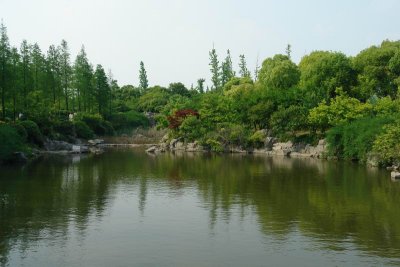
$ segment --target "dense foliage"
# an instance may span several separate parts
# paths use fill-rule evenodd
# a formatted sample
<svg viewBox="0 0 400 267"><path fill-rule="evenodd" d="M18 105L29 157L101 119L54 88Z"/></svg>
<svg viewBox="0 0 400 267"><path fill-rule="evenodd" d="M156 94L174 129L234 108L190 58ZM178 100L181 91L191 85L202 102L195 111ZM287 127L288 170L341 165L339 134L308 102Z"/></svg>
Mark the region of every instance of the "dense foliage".
<svg viewBox="0 0 400 267"><path fill-rule="evenodd" d="M331 154L342 158L365 160L371 153L378 156L383 164L388 164L399 160L397 140L398 134L396 120L400 115L399 87L400 83L400 41L384 41L381 45L369 47L352 58L342 53L329 51L316 51L304 56L298 64L292 61L290 44L286 50L286 54L279 54L266 59L252 74L247 65L245 56L240 54L237 73L234 69L229 49L224 58L220 58L215 48L209 52L211 79L208 87L205 79L199 78L190 89L180 82L171 83L168 87L150 85L144 63L140 61L139 86L127 85L120 87L110 71L107 75L101 65L94 66L89 62L84 46L72 64L67 42L63 40L59 46L51 45L45 55L37 45L23 41L19 49L10 46L5 26L0 27L0 75L1 103L0 116L3 121L14 125L14 129L23 134L26 130L26 140L40 146L46 137L59 139L68 138L90 138L96 135L108 135L125 132L135 127L156 126L160 128L169 128L170 136L183 137L185 142L198 141L216 151L222 151L228 146L261 147L267 135L288 139L316 140L327 133Z"/></svg>

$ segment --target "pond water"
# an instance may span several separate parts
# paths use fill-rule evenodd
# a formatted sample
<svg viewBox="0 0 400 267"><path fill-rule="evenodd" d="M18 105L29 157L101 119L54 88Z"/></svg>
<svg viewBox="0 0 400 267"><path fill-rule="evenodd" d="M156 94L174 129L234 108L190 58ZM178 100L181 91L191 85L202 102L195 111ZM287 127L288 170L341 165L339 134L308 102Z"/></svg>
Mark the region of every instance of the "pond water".
<svg viewBox="0 0 400 267"><path fill-rule="evenodd" d="M262 156L191 154L175 154L149 155L139 149L113 149L101 155L52 157L43 158L25 166L1 167L0 172L0 266L367 266L400 265L400 183L391 182L389 172L348 163L303 159L274 158Z"/></svg>

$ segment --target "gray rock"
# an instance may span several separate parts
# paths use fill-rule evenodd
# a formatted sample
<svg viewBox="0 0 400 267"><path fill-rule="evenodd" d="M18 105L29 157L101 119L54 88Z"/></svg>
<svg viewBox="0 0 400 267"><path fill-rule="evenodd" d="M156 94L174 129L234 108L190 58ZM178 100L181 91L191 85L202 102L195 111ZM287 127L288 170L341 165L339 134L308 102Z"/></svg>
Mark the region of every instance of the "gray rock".
<svg viewBox="0 0 400 267"><path fill-rule="evenodd" d="M397 166L393 165L385 168L388 170L392 171L396 171L400 168Z"/></svg>
<svg viewBox="0 0 400 267"><path fill-rule="evenodd" d="M175 143L174 148L176 150L185 150L185 144L183 142L179 141Z"/></svg>
<svg viewBox="0 0 400 267"><path fill-rule="evenodd" d="M180 141L181 138L175 138L177 139L172 139L169 144L170 149L171 148L175 148L176 143Z"/></svg>
<svg viewBox="0 0 400 267"><path fill-rule="evenodd" d="M319 139L318 145L325 146L327 144L325 139L321 139L320 141Z"/></svg>
<svg viewBox="0 0 400 267"><path fill-rule="evenodd" d="M170 135L166 134L161 138L160 142L162 143L166 143L168 141L169 137L169 136Z"/></svg>
<svg viewBox="0 0 400 267"><path fill-rule="evenodd" d="M248 152L241 147L237 146L233 146L229 148L229 151L232 153L246 153Z"/></svg>
<svg viewBox="0 0 400 267"><path fill-rule="evenodd" d="M157 151L157 147L156 146L152 146L145 151L148 153L155 153Z"/></svg>
<svg viewBox="0 0 400 267"><path fill-rule="evenodd" d="M391 179L394 180L399 180L400 178L400 172L394 171L392 171L391 174Z"/></svg>
<svg viewBox="0 0 400 267"><path fill-rule="evenodd" d="M104 143L104 140L102 139L95 139L93 140L88 140L88 144L92 146L94 146L99 145Z"/></svg>
<svg viewBox="0 0 400 267"><path fill-rule="evenodd" d="M368 166L375 167L379 167L379 157L376 157L378 156L372 154L368 154L367 157L367 162L366 162Z"/></svg>
<svg viewBox="0 0 400 267"><path fill-rule="evenodd" d="M62 141L50 140L46 142L45 141L44 148L48 151L72 151L72 149L73 145L69 143Z"/></svg>
<svg viewBox="0 0 400 267"><path fill-rule="evenodd" d="M277 141L277 139L273 137L266 137L265 142L265 148L269 150L270 150L274 147L273 146Z"/></svg>
<svg viewBox="0 0 400 267"><path fill-rule="evenodd" d="M72 148L72 153L80 154L81 153L89 153L90 151L88 147L87 146L77 145L73 145Z"/></svg>

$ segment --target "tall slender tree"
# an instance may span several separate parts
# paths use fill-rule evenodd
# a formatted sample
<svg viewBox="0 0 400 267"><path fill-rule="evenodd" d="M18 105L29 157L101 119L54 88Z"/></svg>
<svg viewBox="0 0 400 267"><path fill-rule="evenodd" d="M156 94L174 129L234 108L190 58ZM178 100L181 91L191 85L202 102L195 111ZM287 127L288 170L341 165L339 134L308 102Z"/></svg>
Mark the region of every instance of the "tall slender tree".
<svg viewBox="0 0 400 267"><path fill-rule="evenodd" d="M92 84L93 74L93 68L89 62L87 56L84 45L82 46L80 51L75 60L73 68L74 84L74 88L76 89L78 106L78 111L91 111L91 99L93 96L93 88Z"/></svg>
<svg viewBox="0 0 400 267"><path fill-rule="evenodd" d="M69 48L67 43L64 39L63 41L62 39L60 48L61 70L62 79L61 79L63 91L65 99L65 108L68 112L69 108L69 103L70 91L69 93L70 88L71 72L70 57ZM73 98L73 93L72 96Z"/></svg>
<svg viewBox="0 0 400 267"><path fill-rule="evenodd" d="M217 54L215 48L213 48L209 53L210 64L209 62L210 70L212 75L211 79L213 86L212 88L215 89L219 89L220 87L221 81L220 72L220 68Z"/></svg>
<svg viewBox="0 0 400 267"><path fill-rule="evenodd" d="M201 78L197 80L197 89L199 92L200 93L204 93L204 85L205 79L203 78Z"/></svg>
<svg viewBox="0 0 400 267"><path fill-rule="evenodd" d="M17 115L17 100L20 77L19 73L20 73L19 69L20 63L20 56L16 47L11 48L11 75L12 79L11 86L12 97L13 113L13 120L15 123Z"/></svg>
<svg viewBox="0 0 400 267"><path fill-rule="evenodd" d="M6 108L5 104L6 100L7 80L8 68L9 62L10 48L9 41L7 33L7 29L3 23L3 21L2 20L0 27L0 80L1 98L2 112L2 116L3 120L5 119L6 115Z"/></svg>
<svg viewBox="0 0 400 267"><path fill-rule="evenodd" d="M227 50L227 55L224 61L223 63L222 61L221 72L221 86L224 86L229 80L235 76L235 72L233 70L233 66L231 57L230 50Z"/></svg>
<svg viewBox="0 0 400 267"><path fill-rule="evenodd" d="M289 43L286 48L286 51L285 51L288 58L291 59L291 52L292 54L291 46Z"/></svg>
<svg viewBox="0 0 400 267"><path fill-rule="evenodd" d="M31 62L30 51L31 47L30 46L26 40L23 40L23 41L20 48L21 59L21 63L22 67L21 66L22 78L23 99L23 106L25 112L27 109L28 104L27 99L30 87L31 74L30 69Z"/></svg>
<svg viewBox="0 0 400 267"><path fill-rule="evenodd" d="M95 72L95 84L96 92L98 107L98 112L103 116L105 116L108 109L107 110L109 92L110 88L108 84L107 77L103 68L101 65L97 65Z"/></svg>
<svg viewBox="0 0 400 267"><path fill-rule="evenodd" d="M149 85L148 84L147 72L146 72L143 61L140 62L139 79L139 87L142 91L143 90L147 89Z"/></svg>
<svg viewBox="0 0 400 267"><path fill-rule="evenodd" d="M251 77L251 74L247 67L247 65L246 60L244 55L243 54L238 57L240 57L239 66L239 73L241 77Z"/></svg>
<svg viewBox="0 0 400 267"><path fill-rule="evenodd" d="M46 61L47 65L46 70L47 68L47 83L50 84L51 90L52 91L53 105L57 105L55 104L58 103L58 109L62 108L61 107L60 98L60 94L59 94L61 86L61 80L60 82L61 76L60 62L61 60L60 55L60 51L53 45L51 45L48 50L47 55Z"/></svg>

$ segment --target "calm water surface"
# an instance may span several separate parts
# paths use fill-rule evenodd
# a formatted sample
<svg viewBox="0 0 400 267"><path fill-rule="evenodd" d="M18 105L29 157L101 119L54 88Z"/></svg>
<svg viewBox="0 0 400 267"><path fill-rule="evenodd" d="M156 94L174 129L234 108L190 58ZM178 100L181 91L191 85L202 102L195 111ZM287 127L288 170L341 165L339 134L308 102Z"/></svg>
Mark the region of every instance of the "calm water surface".
<svg viewBox="0 0 400 267"><path fill-rule="evenodd" d="M262 156L184 154L148 155L138 149L110 150L102 155L59 157L48 157L22 167L1 167L0 172L0 266L373 266L400 265L400 183L391 182L387 172L350 164L304 159L271 158Z"/></svg>

